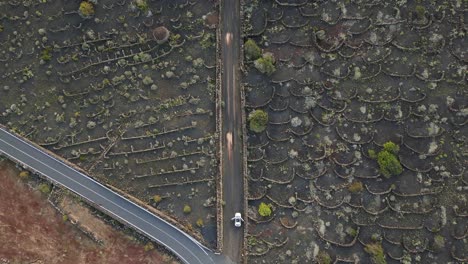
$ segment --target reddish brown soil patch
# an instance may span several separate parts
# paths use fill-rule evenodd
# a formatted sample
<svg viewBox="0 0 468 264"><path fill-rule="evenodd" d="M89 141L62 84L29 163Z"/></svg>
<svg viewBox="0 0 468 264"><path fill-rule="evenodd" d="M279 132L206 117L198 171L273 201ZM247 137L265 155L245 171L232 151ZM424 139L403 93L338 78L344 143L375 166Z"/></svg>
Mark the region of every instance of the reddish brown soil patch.
<svg viewBox="0 0 468 264"><path fill-rule="evenodd" d="M208 14L207 13L205 20L206 25L210 27L216 27L217 24L218 26L219 18L218 12L213 12Z"/></svg>
<svg viewBox="0 0 468 264"><path fill-rule="evenodd" d="M44 195L36 191L32 191L26 184L17 177L19 171L9 163L0 161L0 260L15 263L28 263L32 261L39 263L170 263L174 261L169 257L153 250L145 252L143 244L131 240L128 236L111 228L106 228L99 230L106 238L103 246L99 245L87 237L68 222L64 222L61 215L47 201Z"/></svg>

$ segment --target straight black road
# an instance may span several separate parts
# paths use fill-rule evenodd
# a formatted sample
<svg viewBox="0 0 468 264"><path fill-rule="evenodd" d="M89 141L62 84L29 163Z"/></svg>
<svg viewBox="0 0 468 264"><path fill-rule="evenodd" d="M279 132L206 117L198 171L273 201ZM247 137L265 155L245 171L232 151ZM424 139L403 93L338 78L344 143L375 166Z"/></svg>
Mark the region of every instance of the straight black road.
<svg viewBox="0 0 468 264"><path fill-rule="evenodd" d="M164 246L171 251L183 262L189 264L210 264L227 263L223 256L216 255L197 241L174 226L143 208L109 189L98 182L71 167L62 161L50 155L46 152L27 141L12 134L4 128L0 126L0 153L40 174L65 187L84 198L100 210L119 220Z"/></svg>
<svg viewBox="0 0 468 264"><path fill-rule="evenodd" d="M223 199L225 203L223 210L223 254L231 261L235 263L240 263L242 256L243 227L234 227L234 223L231 219L236 212L241 212L245 219L245 212L243 211L244 203L243 175L242 164L242 122L241 93L239 85L239 62L241 37L240 32L240 1L236 0L229 0L227 1L221 1L221 57L222 64L221 85L221 97L224 102L224 106L221 111L221 117L223 124L222 129Z"/></svg>

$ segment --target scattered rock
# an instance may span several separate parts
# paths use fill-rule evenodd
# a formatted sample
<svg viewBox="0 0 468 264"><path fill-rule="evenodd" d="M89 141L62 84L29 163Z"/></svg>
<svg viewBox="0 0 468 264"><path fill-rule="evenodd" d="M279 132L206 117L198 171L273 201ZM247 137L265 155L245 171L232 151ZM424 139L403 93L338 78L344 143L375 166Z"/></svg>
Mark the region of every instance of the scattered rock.
<svg viewBox="0 0 468 264"><path fill-rule="evenodd" d="M166 42L168 39L170 35L170 31L165 27L164 26L160 26L160 27L155 28L152 32L153 37L158 44L162 44Z"/></svg>

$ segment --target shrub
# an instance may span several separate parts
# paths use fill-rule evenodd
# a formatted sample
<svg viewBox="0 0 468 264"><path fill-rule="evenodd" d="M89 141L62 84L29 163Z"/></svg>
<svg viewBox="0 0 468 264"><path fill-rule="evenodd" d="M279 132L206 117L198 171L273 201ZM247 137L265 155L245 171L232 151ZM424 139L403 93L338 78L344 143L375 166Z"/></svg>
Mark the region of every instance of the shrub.
<svg viewBox="0 0 468 264"><path fill-rule="evenodd" d="M361 192L363 190L363 186L362 182L358 181L354 181L348 186L348 190L353 193Z"/></svg>
<svg viewBox="0 0 468 264"><path fill-rule="evenodd" d="M250 39L248 39L244 44L244 49L247 60L255 60L261 57L262 53L262 51L255 42L254 40Z"/></svg>
<svg viewBox="0 0 468 264"><path fill-rule="evenodd" d="M345 232L352 237L356 237L358 235L357 230L351 227L348 227Z"/></svg>
<svg viewBox="0 0 468 264"><path fill-rule="evenodd" d="M403 170L401 165L398 159L395 155L390 152L386 150L383 150L379 152L377 159L380 169L380 173L381 173L387 178L401 174Z"/></svg>
<svg viewBox="0 0 468 264"><path fill-rule="evenodd" d="M320 264L330 264L332 263L332 259L329 254L325 251L320 251L317 256L317 263Z"/></svg>
<svg viewBox="0 0 468 264"><path fill-rule="evenodd" d="M69 219L67 214L63 214L62 217L63 222L67 222L68 220Z"/></svg>
<svg viewBox="0 0 468 264"><path fill-rule="evenodd" d="M200 44L203 49L206 49L211 47L214 46L215 42L216 42L216 38L214 34L210 33L205 33L200 41Z"/></svg>
<svg viewBox="0 0 468 264"><path fill-rule="evenodd" d="M40 59L46 62L50 61L52 57L52 55L50 53L52 49L52 47L47 47L41 51Z"/></svg>
<svg viewBox="0 0 468 264"><path fill-rule="evenodd" d="M426 12L426 11L425 7L421 5L417 5L415 8L415 12L418 18L419 19L423 19Z"/></svg>
<svg viewBox="0 0 468 264"><path fill-rule="evenodd" d="M38 187L39 191L45 194L49 194L51 191L51 189L49 185L45 183L41 183Z"/></svg>
<svg viewBox="0 0 468 264"><path fill-rule="evenodd" d="M364 248L365 252L366 252L371 255L372 262L375 264L385 264L387 263L381 243L369 243L371 244L366 244Z"/></svg>
<svg viewBox="0 0 468 264"><path fill-rule="evenodd" d="M94 9L94 5L91 3L87 1L82 1L80 4L79 9L79 13L82 17L87 18L88 18L93 15L94 15L95 11Z"/></svg>
<svg viewBox="0 0 468 264"><path fill-rule="evenodd" d="M264 53L262 57L255 60L254 63L255 68L257 68L260 72L265 74L270 75L276 70L274 63L275 65L275 58L274 58L272 53Z"/></svg>
<svg viewBox="0 0 468 264"><path fill-rule="evenodd" d="M153 243L149 242L144 246L144 250L147 251L149 251L154 249L154 247Z"/></svg>
<svg viewBox="0 0 468 264"><path fill-rule="evenodd" d="M204 223L202 218L198 218L196 222L196 225L201 228L202 227L204 226Z"/></svg>
<svg viewBox="0 0 468 264"><path fill-rule="evenodd" d="M384 150L385 150L391 153L396 155L399 151L400 150L399 146L392 142L393 141L389 141L385 143L384 144Z"/></svg>
<svg viewBox="0 0 468 264"><path fill-rule="evenodd" d="M26 179L28 178L30 174L29 171L21 171L18 175L20 179Z"/></svg>
<svg viewBox="0 0 468 264"><path fill-rule="evenodd" d="M376 150L370 149L369 148L368 153L369 157L372 159L377 159L377 155L375 151Z"/></svg>
<svg viewBox="0 0 468 264"><path fill-rule="evenodd" d="M147 11L149 8L148 4L146 0L135 0L135 3L136 7L142 11Z"/></svg>
<svg viewBox="0 0 468 264"><path fill-rule="evenodd" d="M248 117L250 131L251 130L254 132L259 133L265 130L268 122L268 115L265 111L261 110L255 110L250 113Z"/></svg>
<svg viewBox="0 0 468 264"><path fill-rule="evenodd" d="M440 235L436 235L434 238L433 248L438 251L444 248L445 244L445 239L444 237Z"/></svg>
<svg viewBox="0 0 468 264"><path fill-rule="evenodd" d="M153 201L156 203L158 203L162 201L162 197L159 195L154 195L153 197Z"/></svg>
<svg viewBox="0 0 468 264"><path fill-rule="evenodd" d="M191 211L191 207L189 205L185 205L183 208L183 212L186 214L189 214Z"/></svg>
<svg viewBox="0 0 468 264"><path fill-rule="evenodd" d="M249 236L247 239L247 241L248 245L253 247L253 246L257 245L258 241L257 241L256 237L252 236Z"/></svg>
<svg viewBox="0 0 468 264"><path fill-rule="evenodd" d="M272 212L271 207L272 206L265 203L261 202L258 208L258 211L261 216L264 217L270 216Z"/></svg>

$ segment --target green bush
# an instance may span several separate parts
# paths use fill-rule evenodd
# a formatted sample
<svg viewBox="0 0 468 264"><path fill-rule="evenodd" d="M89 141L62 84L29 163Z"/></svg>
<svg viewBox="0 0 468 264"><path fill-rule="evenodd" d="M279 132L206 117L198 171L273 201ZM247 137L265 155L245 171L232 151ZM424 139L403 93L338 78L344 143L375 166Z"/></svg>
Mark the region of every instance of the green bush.
<svg viewBox="0 0 468 264"><path fill-rule="evenodd" d="M255 60L261 57L262 53L262 51L255 42L254 40L250 39L248 39L244 44L244 50L247 60Z"/></svg>
<svg viewBox="0 0 468 264"><path fill-rule="evenodd" d="M206 49L212 47L216 42L216 38L214 34L210 33L205 33L200 41L200 44L203 49Z"/></svg>
<svg viewBox="0 0 468 264"><path fill-rule="evenodd" d="M354 238L354 236L355 238L358 234L357 230L351 227L348 227L345 232L349 235Z"/></svg>
<svg viewBox="0 0 468 264"><path fill-rule="evenodd" d="M254 66L262 73L269 75L276 71L275 65L275 59L272 53L264 53L261 58L256 59L254 62Z"/></svg>
<svg viewBox="0 0 468 264"><path fill-rule="evenodd" d="M79 9L79 13L82 17L87 18L95 14L94 5L90 2L86 1L82 1L80 4Z"/></svg>
<svg viewBox="0 0 468 264"><path fill-rule="evenodd" d="M264 217L270 216L272 214L271 205L269 205L265 203L261 202L258 208L258 211L261 216Z"/></svg>
<svg viewBox="0 0 468 264"><path fill-rule="evenodd" d="M20 179L28 179L30 174L29 171L21 171L18 176L19 176Z"/></svg>
<svg viewBox="0 0 468 264"><path fill-rule="evenodd" d="M38 187L39 191L45 194L49 194L51 191L51 189L49 185L45 183L41 183Z"/></svg>
<svg viewBox="0 0 468 264"><path fill-rule="evenodd" d="M377 159L377 155L375 151L376 150L370 149L369 148L368 153L369 157L372 159Z"/></svg>
<svg viewBox="0 0 468 264"><path fill-rule="evenodd" d="M150 242L148 242L144 247L144 251L146 251L146 252L154 249L154 244Z"/></svg>
<svg viewBox="0 0 468 264"><path fill-rule="evenodd" d="M380 168L380 173L381 173L387 178L398 175L402 173L403 169L396 155L386 150L381 150L378 154L377 160Z"/></svg>
<svg viewBox="0 0 468 264"><path fill-rule="evenodd" d="M162 197L159 195L154 195L153 197L153 201L156 203L158 203L162 201Z"/></svg>
<svg viewBox="0 0 468 264"><path fill-rule="evenodd" d="M387 264L386 259L381 243L369 243L371 244L366 244L364 248L365 252L366 252L371 255L372 263L377 264Z"/></svg>
<svg viewBox="0 0 468 264"><path fill-rule="evenodd" d="M52 57L53 56L49 53L52 51L52 47L47 47L41 51L40 59L46 62L50 61Z"/></svg>
<svg viewBox="0 0 468 264"><path fill-rule="evenodd" d="M198 218L196 222L196 225L200 228L204 226L204 223L202 218Z"/></svg>
<svg viewBox="0 0 468 264"><path fill-rule="evenodd" d="M361 192L363 190L363 186L362 182L358 181L354 181L348 186L348 190L353 193Z"/></svg>
<svg viewBox="0 0 468 264"><path fill-rule="evenodd" d="M389 141L385 143L384 144L384 150L385 150L391 153L396 155L399 151L400 150L399 146L392 142L393 141Z"/></svg>
<svg viewBox="0 0 468 264"><path fill-rule="evenodd" d="M254 132L259 133L265 130L268 122L268 115L265 111L261 110L254 110L249 114L248 118L249 126L250 130Z"/></svg>
<svg viewBox="0 0 468 264"><path fill-rule="evenodd" d="M186 214L189 214L191 211L191 207L189 205L185 205L183 208L183 212Z"/></svg>
<svg viewBox="0 0 468 264"><path fill-rule="evenodd" d="M149 8L148 4L146 0L136 0L135 3L136 7L142 11L147 11Z"/></svg>
<svg viewBox="0 0 468 264"><path fill-rule="evenodd" d="M426 12L426 11L425 7L421 5L417 5L415 8L415 12L418 18L419 19L423 19Z"/></svg>

